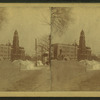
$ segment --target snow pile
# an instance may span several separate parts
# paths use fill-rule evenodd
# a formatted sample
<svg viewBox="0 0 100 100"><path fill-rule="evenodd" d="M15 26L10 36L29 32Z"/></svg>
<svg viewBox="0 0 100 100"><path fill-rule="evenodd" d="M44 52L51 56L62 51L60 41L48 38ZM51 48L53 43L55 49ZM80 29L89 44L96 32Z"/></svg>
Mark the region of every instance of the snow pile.
<svg viewBox="0 0 100 100"><path fill-rule="evenodd" d="M13 64L17 66L20 66L21 70L34 70L41 69L41 67L37 67L43 65L41 61L39 61L37 62L37 66L35 66L35 63L31 61L27 60L23 61L24 60L17 60L13 61Z"/></svg>
<svg viewBox="0 0 100 100"><path fill-rule="evenodd" d="M93 60L92 61L86 60L82 60L79 62L83 64L87 66L85 67L89 70L100 70L100 62Z"/></svg>
<svg viewBox="0 0 100 100"><path fill-rule="evenodd" d="M42 66L43 65L42 61L37 61L37 66Z"/></svg>

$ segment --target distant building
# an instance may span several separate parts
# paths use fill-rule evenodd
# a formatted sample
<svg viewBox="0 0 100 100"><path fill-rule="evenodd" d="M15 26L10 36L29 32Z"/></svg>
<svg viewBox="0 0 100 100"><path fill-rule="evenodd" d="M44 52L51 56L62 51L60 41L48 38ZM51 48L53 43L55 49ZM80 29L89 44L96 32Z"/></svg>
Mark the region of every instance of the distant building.
<svg viewBox="0 0 100 100"><path fill-rule="evenodd" d="M4 45L6 44L0 44L0 60L10 60L11 58L11 45L9 44Z"/></svg>
<svg viewBox="0 0 100 100"><path fill-rule="evenodd" d="M19 46L19 39L17 29L14 33L13 42L11 53L11 60L13 60L11 61L20 59L24 60L25 58L25 52L24 48Z"/></svg>
<svg viewBox="0 0 100 100"><path fill-rule="evenodd" d="M64 44L60 44L58 43L56 44L52 44L52 52L51 52L52 54L52 58L55 59L60 59L60 60L65 59L68 60L66 59L75 60L77 59L77 48L78 50L77 45Z"/></svg>
<svg viewBox="0 0 100 100"><path fill-rule="evenodd" d="M80 37L78 51L78 60L91 59L91 48L90 47L86 47L85 42L85 37L83 29L80 34Z"/></svg>

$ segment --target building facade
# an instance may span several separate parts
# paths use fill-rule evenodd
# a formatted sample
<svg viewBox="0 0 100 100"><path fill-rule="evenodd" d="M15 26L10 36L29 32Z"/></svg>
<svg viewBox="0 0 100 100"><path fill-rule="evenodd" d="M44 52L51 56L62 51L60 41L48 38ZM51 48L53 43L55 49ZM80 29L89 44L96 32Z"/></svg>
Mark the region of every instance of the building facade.
<svg viewBox="0 0 100 100"><path fill-rule="evenodd" d="M19 39L17 30L15 30L13 39L13 43L11 53L11 58L12 62L14 60L22 59L23 61L25 58L25 52L24 48L19 46Z"/></svg>
<svg viewBox="0 0 100 100"><path fill-rule="evenodd" d="M86 46L85 41L85 37L83 29L80 34L79 44L78 49L78 60L82 60L86 59L90 60L91 58L91 48Z"/></svg>
<svg viewBox="0 0 100 100"><path fill-rule="evenodd" d="M51 52L53 60L54 59L60 59L61 60L66 59L67 60L68 59L73 60L77 60L77 48L78 50L77 45L64 44L60 44L56 43L58 44L52 44L52 52Z"/></svg>
<svg viewBox="0 0 100 100"><path fill-rule="evenodd" d="M9 44L4 45L6 44L0 44L0 60L10 60L11 58L11 45Z"/></svg>

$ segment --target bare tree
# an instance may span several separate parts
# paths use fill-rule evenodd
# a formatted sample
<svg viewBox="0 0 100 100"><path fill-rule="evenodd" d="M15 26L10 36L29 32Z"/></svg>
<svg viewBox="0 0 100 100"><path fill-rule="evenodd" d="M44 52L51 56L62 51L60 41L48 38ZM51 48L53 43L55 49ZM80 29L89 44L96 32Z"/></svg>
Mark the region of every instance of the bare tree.
<svg viewBox="0 0 100 100"><path fill-rule="evenodd" d="M70 21L72 21L72 19L70 15L71 13L71 8L63 7L52 7L51 10L51 28L52 26L51 30L52 28L51 32L52 30L52 35L57 33L57 35L61 35L64 34L65 29L67 29Z"/></svg>
<svg viewBox="0 0 100 100"><path fill-rule="evenodd" d="M47 21L49 20L44 16L43 15L44 19L43 21L47 26L48 24L51 28L50 32L51 31L49 34L51 35L51 40L53 36L53 35L58 34L56 35L60 35L64 34L65 28L66 30L68 26L70 21L72 21L72 20L71 16L70 18L71 8L63 7L50 7L50 10L49 8L51 15L50 13L51 17L51 19L50 17L51 21ZM41 48L42 46L44 50L49 51L49 47L50 49L49 44L49 35L47 36L42 37L41 42L39 45Z"/></svg>
<svg viewBox="0 0 100 100"><path fill-rule="evenodd" d="M49 8L51 17L50 20L52 21L48 21L48 20L45 16L43 22L46 24L44 25L49 25L50 27L50 31L49 35L43 36L40 40L39 44L38 45L38 50L40 48L41 53L43 53L48 52L49 54L49 60L51 57L51 53L52 51L51 46L51 42L53 41L51 41L54 35L56 34L60 36L63 34L64 34L65 29L68 27L69 23L69 21L71 21L72 20L70 16L70 14L71 8L68 8L64 7L66 8L62 7L50 7L50 10Z"/></svg>
<svg viewBox="0 0 100 100"><path fill-rule="evenodd" d="M38 44L38 50L41 51L41 49L43 53L50 51L49 50L49 37L50 36L47 35L43 36L43 37L39 39Z"/></svg>

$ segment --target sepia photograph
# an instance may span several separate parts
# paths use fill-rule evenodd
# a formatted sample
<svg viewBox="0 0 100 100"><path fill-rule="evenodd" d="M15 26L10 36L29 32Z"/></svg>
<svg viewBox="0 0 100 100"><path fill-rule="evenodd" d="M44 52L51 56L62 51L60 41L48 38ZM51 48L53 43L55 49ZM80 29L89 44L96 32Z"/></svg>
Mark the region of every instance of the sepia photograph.
<svg viewBox="0 0 100 100"><path fill-rule="evenodd" d="M52 23L52 34L51 32L52 39L52 43L53 53L52 55L53 59L51 59L51 71L52 79L51 77L52 83L52 90L63 91L100 91L100 83L99 79L100 69L100 46L99 48L100 40L99 42L100 35L100 31L99 29L100 25L99 21L100 13L99 14L100 9L98 6L97 8L91 7L53 7L52 10L52 15L51 19Z"/></svg>
<svg viewBox="0 0 100 100"><path fill-rule="evenodd" d="M0 4L0 93L5 92L9 93L14 92L18 93L22 92L27 94L28 97L28 92L31 92L31 95L46 93L48 95L50 92L53 96L57 91L59 96L63 93L63 95L71 95L71 96L79 95L78 93L83 92L87 95L87 92L99 92L100 90L100 32L100 4L97 5L93 4L44 4L34 4L27 4ZM71 91L74 94L70 94Z"/></svg>
<svg viewBox="0 0 100 100"><path fill-rule="evenodd" d="M49 8L45 8L23 7L1 7L0 10L0 28L1 32L0 41L0 91L49 91L50 89L50 84L51 82L50 75L49 56L49 42L50 28L48 24L45 24L50 22L50 10Z"/></svg>

